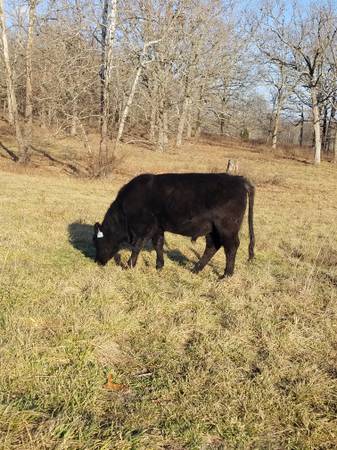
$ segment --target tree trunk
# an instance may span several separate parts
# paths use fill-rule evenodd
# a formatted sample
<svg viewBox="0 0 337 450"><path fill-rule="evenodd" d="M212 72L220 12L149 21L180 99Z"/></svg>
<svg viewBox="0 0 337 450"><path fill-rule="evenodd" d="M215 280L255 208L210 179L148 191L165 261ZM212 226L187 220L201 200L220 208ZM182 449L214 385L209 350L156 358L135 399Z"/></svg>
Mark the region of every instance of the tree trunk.
<svg viewBox="0 0 337 450"><path fill-rule="evenodd" d="M197 115L196 125L195 132L195 137L198 141L201 135L201 112L199 108Z"/></svg>
<svg viewBox="0 0 337 450"><path fill-rule="evenodd" d="M224 134L225 116L224 111L225 113L225 99L223 96L221 103L220 123L220 135L223 136Z"/></svg>
<svg viewBox="0 0 337 450"><path fill-rule="evenodd" d="M182 112L180 116L180 120L179 120L177 136L176 141L176 146L179 147L182 145L182 139L186 121L188 111L190 102L190 98L186 95L183 103Z"/></svg>
<svg viewBox="0 0 337 450"><path fill-rule="evenodd" d="M151 106L150 121L149 138L151 142L151 143L155 143L156 135L156 131L158 116L158 84L156 80L155 79L152 85L152 82L149 86L150 93L151 99Z"/></svg>
<svg viewBox="0 0 337 450"><path fill-rule="evenodd" d="M164 148L166 148L169 142L168 137L168 113L166 109L164 108L162 117L163 121L163 138Z"/></svg>
<svg viewBox="0 0 337 450"><path fill-rule="evenodd" d="M70 134L72 136L76 136L77 132L77 105L76 101L73 102L72 111L71 123Z"/></svg>
<svg viewBox="0 0 337 450"><path fill-rule="evenodd" d="M335 105L337 98L334 102L332 107L331 108L330 116L328 125L327 136L326 138L327 142L327 151L330 152L332 142L333 142L332 134L333 126L334 122L335 124L335 119L336 109L334 105Z"/></svg>
<svg viewBox="0 0 337 450"><path fill-rule="evenodd" d="M197 110L196 120L195 127L195 131L194 135L197 140L200 138L201 132L201 106L203 99L203 87L201 84L199 92L199 102Z"/></svg>
<svg viewBox="0 0 337 450"><path fill-rule="evenodd" d="M13 112L12 108L10 95L9 93L9 89L7 89L7 103L8 109L7 107L8 113L8 121L11 126L14 126L14 121Z"/></svg>
<svg viewBox="0 0 337 450"><path fill-rule="evenodd" d="M192 137L192 117L191 110L189 110L187 121L186 134L186 138L189 139Z"/></svg>
<svg viewBox="0 0 337 450"><path fill-rule="evenodd" d="M102 19L102 60L100 73L101 83L101 110L100 133L101 135L99 153L99 171L101 173L107 170L107 166L110 158L109 151L108 129L110 98L110 89L112 74L112 69L113 47L115 35L117 14L117 0L104 0Z"/></svg>
<svg viewBox="0 0 337 450"><path fill-rule="evenodd" d="M313 125L314 130L315 148L315 154L314 163L316 164L320 164L321 160L321 142L320 121L320 117L318 103L316 87L312 85L311 90L312 105Z"/></svg>
<svg viewBox="0 0 337 450"><path fill-rule="evenodd" d="M122 115L117 135L116 141L116 145L118 144L122 136L124 130L125 122L129 112L130 107L131 107L136 90L141 73L143 68L142 64L140 64L137 70L131 90L125 107Z"/></svg>
<svg viewBox="0 0 337 450"><path fill-rule="evenodd" d="M271 114L270 114L268 126L268 132L266 140L266 145L269 145L271 142L272 133L273 121L273 115L274 107L273 105L273 110Z"/></svg>
<svg viewBox="0 0 337 450"><path fill-rule="evenodd" d="M159 113L158 128L158 147L160 151L164 151L165 149L165 136L163 122L163 118L161 113Z"/></svg>
<svg viewBox="0 0 337 450"><path fill-rule="evenodd" d="M325 152L327 151L327 139L328 121L328 110L327 105L324 105L324 109L323 107L324 112L323 116L322 133L322 151Z"/></svg>
<svg viewBox="0 0 337 450"><path fill-rule="evenodd" d="M165 151L166 148L168 143L167 128L168 128L167 119L167 113L165 110L164 102L163 98L162 98L159 104L158 115L158 147L160 151Z"/></svg>
<svg viewBox="0 0 337 450"><path fill-rule="evenodd" d="M283 96L282 94L282 90L279 90L276 100L276 109L275 113L274 120L272 135L272 149L275 150L277 146L278 133L279 127L280 116L282 105Z"/></svg>
<svg viewBox="0 0 337 450"><path fill-rule="evenodd" d="M6 32L6 23L4 13L3 4L3 0L0 0L0 26L1 40L4 60L6 81L7 87L7 93L9 104L9 110L12 114L13 124L15 128L16 138L17 143L20 155L20 161L26 153L26 148L20 125L15 92L14 86L13 75L10 63L8 44Z"/></svg>
<svg viewBox="0 0 337 450"><path fill-rule="evenodd" d="M333 161L336 165L337 163L337 121L336 123L335 135L334 142L334 150Z"/></svg>
<svg viewBox="0 0 337 450"><path fill-rule="evenodd" d="M220 119L220 133L222 137L224 134L224 117L222 113L221 112Z"/></svg>
<svg viewBox="0 0 337 450"><path fill-rule="evenodd" d="M33 47L34 31L36 19L35 8L36 10L36 0L29 0L29 15L28 32L26 50L26 93L25 116L25 140L26 144L25 148L26 152L23 158L25 162L28 162L30 158L31 147L32 143L32 123L33 119L32 90L32 53Z"/></svg>
<svg viewBox="0 0 337 450"><path fill-rule="evenodd" d="M227 99L227 86L225 80L223 80L223 93L221 99L221 103L220 122L220 133L222 137L225 133L225 115Z"/></svg>
<svg viewBox="0 0 337 450"><path fill-rule="evenodd" d="M83 125L77 118L76 121L78 121L79 126L80 136L82 138L83 144L87 154L88 172L91 176L95 175L95 170L93 158L93 153L87 134Z"/></svg>
<svg viewBox="0 0 337 450"><path fill-rule="evenodd" d="M302 107L301 116L300 127L299 144L302 148L303 144L304 130L304 112Z"/></svg>
<svg viewBox="0 0 337 450"><path fill-rule="evenodd" d="M149 137L151 142L155 142L155 134L156 124L157 112L156 101L152 101L151 111L150 122L150 126Z"/></svg>

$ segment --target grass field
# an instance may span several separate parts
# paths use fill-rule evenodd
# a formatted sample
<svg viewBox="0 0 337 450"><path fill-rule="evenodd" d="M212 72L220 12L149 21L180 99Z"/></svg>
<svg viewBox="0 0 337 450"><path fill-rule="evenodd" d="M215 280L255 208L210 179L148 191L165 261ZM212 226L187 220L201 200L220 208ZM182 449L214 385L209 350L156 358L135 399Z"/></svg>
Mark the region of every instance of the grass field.
<svg viewBox="0 0 337 450"><path fill-rule="evenodd" d="M67 176L55 170L19 169L2 161L0 175L0 446L1 450L18 449L160 449L171 450L194 449L337 449L337 167L325 163L317 167L238 147L234 150L219 144L194 146L190 144L178 153L161 154L132 147L125 149L117 174L109 179L92 181ZM155 269L155 254L148 249L141 253L137 267L131 271L122 270L112 262L102 269L92 261L91 225L102 218L120 186L134 175L146 171L223 171L229 156L239 157L241 170L257 184L255 213L256 261L246 263L248 242L246 219L242 230L235 275L230 280L218 281L224 269L224 256L221 250L201 274L193 275L191 270L204 245L203 238L192 244L187 238L166 234L165 268L159 274ZM123 251L122 257L125 261L129 252Z"/></svg>

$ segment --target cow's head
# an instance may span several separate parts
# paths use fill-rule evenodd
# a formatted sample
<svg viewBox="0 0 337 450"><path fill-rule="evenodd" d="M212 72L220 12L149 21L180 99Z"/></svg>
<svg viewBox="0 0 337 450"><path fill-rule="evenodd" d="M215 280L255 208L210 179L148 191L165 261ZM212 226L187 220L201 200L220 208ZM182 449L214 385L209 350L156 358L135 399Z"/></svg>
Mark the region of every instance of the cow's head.
<svg viewBox="0 0 337 450"><path fill-rule="evenodd" d="M102 225L96 222L94 226L94 234L93 239L95 246L96 250L96 254L95 261L101 265L105 265L111 258L115 256L115 255L119 249L119 244L118 240L114 239L114 237L110 230L106 229L103 229Z"/></svg>

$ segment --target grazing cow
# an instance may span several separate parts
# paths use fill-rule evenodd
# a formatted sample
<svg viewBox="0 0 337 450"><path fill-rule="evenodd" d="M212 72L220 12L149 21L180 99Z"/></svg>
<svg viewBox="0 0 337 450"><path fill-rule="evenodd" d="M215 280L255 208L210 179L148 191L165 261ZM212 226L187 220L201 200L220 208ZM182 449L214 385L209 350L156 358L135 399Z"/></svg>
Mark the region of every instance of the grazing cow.
<svg viewBox="0 0 337 450"><path fill-rule="evenodd" d="M195 266L194 271L198 272L203 269L220 247L224 247L226 258L225 276L233 275L236 254L239 244L239 232L249 198L248 218L250 239L249 248L249 259L254 258L254 239L253 220L254 186L244 177L225 174L201 173L169 174L144 174L136 177L122 187L106 214L102 224L96 223L94 227L94 241L96 248L96 261L104 266L113 257L117 260L117 253L122 243L128 241L133 247L128 266L135 267L138 255L145 241L151 238L157 255L156 268L161 269L164 264L163 254L164 232L166 231L190 237L194 240L200 236L206 236L206 247L204 253Z"/></svg>

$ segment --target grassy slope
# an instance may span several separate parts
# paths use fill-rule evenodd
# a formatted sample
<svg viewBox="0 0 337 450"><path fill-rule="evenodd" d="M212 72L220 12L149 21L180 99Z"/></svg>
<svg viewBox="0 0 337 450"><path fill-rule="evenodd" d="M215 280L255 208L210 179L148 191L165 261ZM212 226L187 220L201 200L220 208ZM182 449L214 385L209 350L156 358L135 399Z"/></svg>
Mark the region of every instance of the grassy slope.
<svg viewBox="0 0 337 450"><path fill-rule="evenodd" d="M190 145L179 155L163 155L134 149L123 162L115 179L103 181L86 181L35 172L17 173L6 168L0 172L0 344L1 372L0 449L221 449L318 449L337 448L337 242L336 238L337 196L337 170L325 163L319 168L239 150L234 152L217 146L194 148ZM201 238L194 246L188 239L168 234L164 270L158 274L154 268L155 254L144 250L134 271L123 271L112 263L102 269L91 261L91 224L102 216L121 184L133 174L149 170L221 170L228 155L239 155L241 167L257 184L255 223L257 239L257 260L247 265L247 226L245 220L235 275L231 280L219 282L217 276L223 272L224 258L222 250L200 275L190 274L194 262L204 246ZM103 386L110 372L114 382L127 385L127 389L117 392L106 390Z"/></svg>

